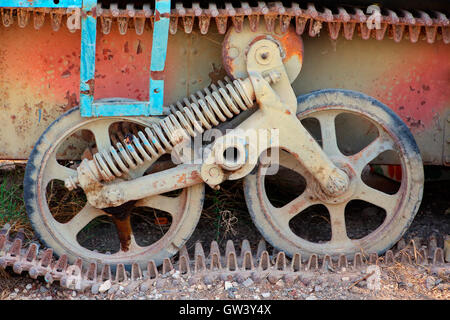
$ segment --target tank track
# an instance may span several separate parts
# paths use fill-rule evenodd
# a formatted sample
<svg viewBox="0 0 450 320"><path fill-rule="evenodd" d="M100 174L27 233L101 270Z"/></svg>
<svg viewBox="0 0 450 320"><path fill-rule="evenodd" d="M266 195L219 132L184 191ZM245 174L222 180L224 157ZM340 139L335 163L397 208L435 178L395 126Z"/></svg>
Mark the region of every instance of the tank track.
<svg viewBox="0 0 450 320"><path fill-rule="evenodd" d="M356 253L350 261L342 254L336 261L327 255L320 257L314 254L306 258L297 253L290 259L282 252L275 251L270 255L263 239L259 242L256 254L252 253L249 240L242 240L239 256L232 241L227 242L224 256L220 251L217 242L213 241L209 249L209 255L205 255L205 251L200 243L196 243L193 258L184 245L180 251L177 259L165 259L162 266L158 268L152 260L148 262L146 270L142 270L138 264L133 264L128 272L122 263L115 266L104 265L100 268L96 263L90 263L87 269L83 271L83 262L80 258L72 265L68 263L68 257L64 255L54 260L52 249L40 249L37 243L24 244L24 235L19 231L13 240L9 236L9 225L5 225L0 232L0 269L11 267L16 274L28 273L31 278L43 277L47 283L59 282L62 287L82 291L89 290L96 295L104 283L109 282L108 293L112 293L120 286L124 286L127 293L138 289L145 292L157 282L162 285L167 281L182 277L191 284L202 282L207 285L217 280L243 282L250 278L254 284L266 279L272 284L281 279L288 284L294 283L305 275L317 272L324 274L339 271L360 271L371 265L386 267L399 263L426 267L431 273L450 275L450 266L448 254L443 248L437 246L437 236L431 236L425 246L421 239L413 239L408 242L401 238L394 250L388 250L381 258L377 254Z"/></svg>
<svg viewBox="0 0 450 320"><path fill-rule="evenodd" d="M366 40L372 38L381 40L387 37L399 43L404 38L415 44L420 40L425 40L429 43L433 43L437 40L441 40L446 44L450 43L450 16L446 13L431 11L427 12L420 10L393 10L385 9L381 10L380 23L379 28L373 28L371 14L367 14L358 7L338 7L334 10L311 3L300 6L297 2L285 7L282 2L258 2L258 6L253 6L246 2L242 2L239 8L228 2L221 6L214 3L209 3L208 8L201 7L199 3L193 3L190 7L178 2L171 11L170 20L170 33L175 34L181 27L185 33L192 33L195 24L197 24L201 34L207 34L214 20L219 34L225 34L228 28L233 25L239 33L243 29L244 20L248 20L252 30L256 32L260 20L264 20L266 28L270 33L278 23L281 31L285 32L292 23L298 35L306 34L312 37L319 36L321 31L326 27L330 38L336 40L342 32L345 39L350 40L356 35ZM126 34L128 30L134 28L137 34L141 35L147 26L153 27L155 16L155 9L146 4L140 9L135 8L133 4L129 4L123 9L119 8L118 4L110 4L106 9L99 4L93 14L99 18L102 32L106 34L110 34L114 20L120 34ZM53 31L59 30L63 23L63 16L68 17L75 14L74 9L15 8L2 8L1 13L2 24L7 28L17 20L18 25L23 28L32 20L35 29L40 29L44 24L46 16L50 18ZM76 28L71 24L67 24L70 31L75 32Z"/></svg>

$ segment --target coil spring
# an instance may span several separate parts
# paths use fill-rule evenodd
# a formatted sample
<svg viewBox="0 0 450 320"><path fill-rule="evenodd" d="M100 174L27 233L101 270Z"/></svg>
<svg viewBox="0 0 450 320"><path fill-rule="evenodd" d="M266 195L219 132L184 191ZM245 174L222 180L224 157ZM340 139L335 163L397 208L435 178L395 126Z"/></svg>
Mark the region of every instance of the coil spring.
<svg viewBox="0 0 450 320"><path fill-rule="evenodd" d="M193 137L229 119L253 106L253 102L250 96L245 90L241 80L236 80L232 82L229 78L225 78L225 83L221 81L195 93L189 97L170 106L171 113L159 122L154 124L135 134L130 134L120 142L116 143L116 148L111 146L109 150L101 150L93 156L96 166L103 180L110 181L126 173L147 161L151 161L163 154L169 152L186 137Z"/></svg>

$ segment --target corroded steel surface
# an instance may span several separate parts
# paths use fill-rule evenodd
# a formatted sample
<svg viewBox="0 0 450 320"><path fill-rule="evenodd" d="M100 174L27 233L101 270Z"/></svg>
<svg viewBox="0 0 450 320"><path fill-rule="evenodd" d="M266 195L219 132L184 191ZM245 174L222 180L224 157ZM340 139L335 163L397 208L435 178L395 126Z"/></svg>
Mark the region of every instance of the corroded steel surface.
<svg viewBox="0 0 450 320"><path fill-rule="evenodd" d="M193 254L188 252L186 246L182 248L175 263L166 258L159 269L153 260L148 261L147 268L143 269L137 264L132 264L128 271L123 264L115 265L98 265L94 263L86 264L80 258L73 264L68 263L67 256L63 255L57 260L53 258L53 253L51 249L40 249L36 243L31 243L28 247L24 246L22 238L9 239L6 225L0 237L0 268L12 267L14 273L28 272L29 276L35 279L42 275L47 283L59 282L62 287L78 290L90 290L94 293L98 293L101 285L108 280L112 285L105 290L117 290L119 284L126 286L125 291L132 291L138 288L142 291L146 291L151 288L154 282L160 281L164 282L166 277L175 273L188 279L189 283L203 282L209 284L216 280L232 280L241 283L250 278L255 282L266 279L273 284L282 278L286 283L292 284L305 274L318 271L322 273L333 272L340 270L360 270L370 265L389 266L398 262L426 266L433 272L440 273L449 273L450 264L445 262L443 249L432 245L432 238L426 246L412 239L406 246L403 240L399 242L395 250L388 250L384 256L379 258L377 254L356 253L350 261L343 255L334 261L330 256L319 256L315 254L307 257L295 254L289 259L283 251L268 253L264 240L260 241L256 253L251 251L249 240L243 240L239 254L230 239L227 243L224 255L220 250L217 242L212 241L207 255L201 244L197 243Z"/></svg>
<svg viewBox="0 0 450 320"><path fill-rule="evenodd" d="M283 29L287 20L304 39L304 61L301 75L293 84L296 95L325 88L339 88L357 90L373 96L389 106L408 124L418 142L425 164L448 164L449 134L445 124L450 104L449 78L450 64L450 49L447 44L450 31L448 17L438 13L432 18L421 13L407 14L397 19L391 13L381 19L381 29L367 29L368 14L357 12L353 15L344 10L335 13L326 9L319 11L313 6L302 8L286 8L277 3L269 5L262 3L256 9L244 4L240 9L228 4L224 9L214 9L214 3L207 9L198 7L186 8L179 4L172 9L171 30L165 74L165 105L169 104L225 77L221 54L223 34L231 24L238 30L247 22L256 27L260 22L268 28ZM3 146L0 151L0 159L27 159L36 139L49 124L63 112L79 104L79 73L80 31L61 28L65 21L61 17L73 14L63 9L35 9L1 9L1 16L4 27L0 27L0 37L2 44L0 51L0 104L3 112L0 124ZM150 58L147 53L151 50L151 31L154 15L150 7L137 10L130 6L123 10L112 4L108 9L97 8L97 14L100 18L96 60L95 99L116 96L143 101L148 100ZM416 44L405 41L398 43L390 39L399 40L400 30L403 37L413 41L418 27L421 33ZM332 34L338 29L340 36L335 40L321 36L326 32L325 23ZM123 32L134 27L136 32ZM369 30L371 40L364 41L367 37ZM185 33L175 31L183 28ZM359 22L351 22L358 17Z"/></svg>
<svg viewBox="0 0 450 320"><path fill-rule="evenodd" d="M325 88L339 88L357 90L373 96L390 107L407 123L420 147L425 164L443 164L443 156L445 119L450 107L449 75L450 69L450 47L442 43L430 45L423 42L414 45L404 42L398 44L388 40L356 40L349 41L342 39L331 41L325 37L312 38L305 35L303 63L301 74L293 84L294 90L297 95ZM0 29L2 44L0 51L0 103L3 113L0 123L0 133L3 143L0 153L0 159L26 159L36 140L54 119L67 110L79 104L78 88L80 40L79 32L73 34L63 29L56 33L51 31L51 26L47 24L39 31L14 27ZM115 32L108 35L99 35L97 51L96 89L95 99L117 96L138 100L147 100L149 83L148 72L150 64L148 53L151 47L151 32L140 36L133 33L122 36ZM168 59L166 70L165 105L170 104L201 89L225 76L221 55L223 36L212 31L203 36L196 32L188 35L180 33L169 37ZM29 48L34 48L31 57Z"/></svg>
<svg viewBox="0 0 450 320"><path fill-rule="evenodd" d="M191 7L178 2L170 13L170 33L175 34L181 25L186 33L191 33L196 22L201 34L207 34L213 20L219 32L225 35L229 21L237 30L242 30L244 20L248 19L254 31L258 28L259 20L264 19L268 31L273 31L276 25L280 26L281 30L287 30L290 24L294 24L298 34L307 33L311 36L317 36L326 25L329 36L333 39L337 39L340 33L347 39L352 39L356 31L364 40L373 37L381 40L387 35L398 42L405 36L412 42L417 42L422 36L430 43L441 37L445 43L450 43L450 32L449 19L444 13L435 11L431 14L421 10L411 11L404 10L396 11L386 9L378 12L378 18L371 9L365 12L357 7L350 9L339 7L334 12L329 8L325 7L321 9L312 3L304 4L292 3L286 7L280 2L258 2L258 6L252 6L246 2L242 2L240 7L235 6L231 3L225 1L223 9L214 2L209 3L208 8L202 8L199 3L193 3ZM128 28L135 26L136 34L142 34L145 27L146 22L153 27L154 21L159 19L159 12L145 3L142 9L136 9L132 3L121 9L117 3L112 3L106 9L100 4L92 10L96 16L100 17L103 33L109 33L115 19L117 23L118 31L122 34L127 33ZM33 9L27 8L5 8L0 10L4 27L9 27L14 23L15 15L22 18L18 23L24 27L28 22L32 12L35 29L39 29L43 24L46 14L50 15L53 28L56 32L61 26L61 15L77 15L76 10L72 9L67 10L44 8Z"/></svg>

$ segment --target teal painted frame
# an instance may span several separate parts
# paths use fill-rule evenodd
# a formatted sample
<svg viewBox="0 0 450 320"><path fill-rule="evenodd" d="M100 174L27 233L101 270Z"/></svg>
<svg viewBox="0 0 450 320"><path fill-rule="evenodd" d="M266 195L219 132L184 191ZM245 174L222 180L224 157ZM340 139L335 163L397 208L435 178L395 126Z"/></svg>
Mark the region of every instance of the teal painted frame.
<svg viewBox="0 0 450 320"><path fill-rule="evenodd" d="M82 117L135 116L163 115L164 85L164 71L166 59L170 19L170 14L171 0L155 0L155 16L151 56L149 97L149 101L135 102L124 101L111 103L94 101L95 78L95 61L97 26L97 17L95 16L97 0L0 0L0 8L4 7L19 8L33 7L48 8L81 8L81 46L80 69L80 112Z"/></svg>
<svg viewBox="0 0 450 320"><path fill-rule="evenodd" d="M170 17L170 0L155 0L155 17L151 56L149 97L149 101L141 102L95 102L94 97L95 75L95 53L97 21L96 17L92 16L93 9L97 4L97 0L84 0L83 3L81 46L80 77L80 108L81 116L86 117L131 116L139 116L162 115L163 111L164 87L164 71L166 59Z"/></svg>

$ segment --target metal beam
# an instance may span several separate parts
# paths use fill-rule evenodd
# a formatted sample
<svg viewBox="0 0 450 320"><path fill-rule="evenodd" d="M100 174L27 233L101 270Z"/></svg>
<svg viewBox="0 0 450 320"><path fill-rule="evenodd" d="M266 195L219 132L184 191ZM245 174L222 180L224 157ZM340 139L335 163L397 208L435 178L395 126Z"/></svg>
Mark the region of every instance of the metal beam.
<svg viewBox="0 0 450 320"><path fill-rule="evenodd" d="M0 7L9 7L32 8L74 8L76 7L81 8L82 6L83 0L0 0Z"/></svg>

